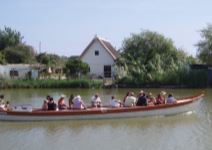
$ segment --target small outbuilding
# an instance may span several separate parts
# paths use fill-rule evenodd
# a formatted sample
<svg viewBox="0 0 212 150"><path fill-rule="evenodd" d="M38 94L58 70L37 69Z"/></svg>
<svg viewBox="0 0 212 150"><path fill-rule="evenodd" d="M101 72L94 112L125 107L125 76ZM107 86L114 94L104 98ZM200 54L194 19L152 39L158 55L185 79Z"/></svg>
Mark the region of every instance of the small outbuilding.
<svg viewBox="0 0 212 150"><path fill-rule="evenodd" d="M5 65L0 65L0 78L3 79L37 79L38 77L38 71L40 67L40 65L38 64L9 64Z"/></svg>

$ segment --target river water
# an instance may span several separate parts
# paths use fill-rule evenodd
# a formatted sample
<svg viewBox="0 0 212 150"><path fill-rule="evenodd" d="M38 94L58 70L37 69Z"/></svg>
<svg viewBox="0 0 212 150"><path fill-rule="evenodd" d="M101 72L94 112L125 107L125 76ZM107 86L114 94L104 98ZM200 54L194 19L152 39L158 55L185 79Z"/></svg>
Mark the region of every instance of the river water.
<svg viewBox="0 0 212 150"><path fill-rule="evenodd" d="M180 114L172 116L148 117L144 118L128 119L104 120L65 121L35 122L0 122L0 150L13 150L17 149L22 150L35 150L39 149L50 150L61 150L65 149L76 150L86 149L91 150L153 150L180 150L184 149L189 150L210 150L212 146L212 89L182 89L178 90L174 89L143 89L146 91L150 91L155 95L162 90L166 90L168 93L172 93L177 98L196 94L204 91L205 95L204 99L193 113ZM87 104L89 104L90 98L93 94L98 92L102 99L104 104L107 104L111 96L114 95L119 99L123 98L128 89L110 89L106 90L98 89L35 89L11 89L9 90L1 90L0 93L5 94L5 99L9 99L12 104L31 104L37 107L41 106L44 98L47 94L52 95L56 101L61 94L69 95L72 94L80 94ZM137 93L138 93L140 89L130 89Z"/></svg>

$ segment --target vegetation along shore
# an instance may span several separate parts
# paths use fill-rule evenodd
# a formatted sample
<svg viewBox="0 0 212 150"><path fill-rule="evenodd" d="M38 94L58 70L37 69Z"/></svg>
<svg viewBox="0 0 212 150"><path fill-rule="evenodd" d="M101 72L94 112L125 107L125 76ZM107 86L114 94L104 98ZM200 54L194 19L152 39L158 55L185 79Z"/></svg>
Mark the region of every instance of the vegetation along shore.
<svg viewBox="0 0 212 150"><path fill-rule="evenodd" d="M122 47L119 49L118 54L119 55L111 69L109 69L112 73L110 81L103 76L94 76L89 73L90 69L89 65L82 61L79 56L60 56L55 54L37 53L33 47L23 42L23 36L17 31L7 27L0 31L0 69L3 73L0 74L0 88L89 88L112 87L121 87L125 88L142 87L180 87L193 88L212 87L212 51L211 47L212 31L212 25L208 24L206 28L204 28L200 31L202 39L196 44L197 48L197 56L191 56L186 54L184 50L176 47L171 39L166 37L163 35L153 31L145 30L138 33L131 34L131 36L123 40ZM4 66L10 64L39 64L33 67L37 69L38 78L32 79L33 71L29 71L25 77L21 79L15 76L19 73L15 70L10 70L10 79L3 77L4 73ZM94 54L99 56L99 52Z"/></svg>
<svg viewBox="0 0 212 150"><path fill-rule="evenodd" d="M0 87L1 89L10 88L101 88L103 84L102 85L102 80L54 80L48 79L50 80L0 80Z"/></svg>

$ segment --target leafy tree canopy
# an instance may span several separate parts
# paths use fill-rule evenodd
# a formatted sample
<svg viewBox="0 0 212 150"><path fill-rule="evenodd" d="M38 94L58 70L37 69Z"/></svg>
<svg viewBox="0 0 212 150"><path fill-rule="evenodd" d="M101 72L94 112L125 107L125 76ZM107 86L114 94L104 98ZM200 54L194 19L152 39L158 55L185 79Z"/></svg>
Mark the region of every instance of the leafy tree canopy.
<svg viewBox="0 0 212 150"><path fill-rule="evenodd" d="M166 38L162 35L155 32L148 31L144 31L138 34L132 34L131 37L125 39L122 46L121 53L121 57L117 61L116 65L118 66L120 73L117 74L118 78L122 78L120 74L124 74L122 73L125 72L125 77L129 78L135 82L144 82L142 83L151 82L159 82L163 80L170 80L170 74L174 79L178 72L184 67L188 60L186 54L181 50L177 50L173 43L171 39ZM123 69L120 71L120 66ZM124 67L124 72L123 70Z"/></svg>
<svg viewBox="0 0 212 150"><path fill-rule="evenodd" d="M40 53L36 58L39 63L44 64L48 66L53 66L51 67L56 66L64 66L65 60L65 58L63 58L55 54Z"/></svg>
<svg viewBox="0 0 212 150"><path fill-rule="evenodd" d="M4 54L1 52L0 53L0 64L5 64L6 62Z"/></svg>
<svg viewBox="0 0 212 150"><path fill-rule="evenodd" d="M5 27L4 30L1 30L0 28L0 64L9 63L35 63L35 58L36 54L32 46L26 45L26 44L22 42L23 36L22 38L21 33L8 27Z"/></svg>
<svg viewBox="0 0 212 150"><path fill-rule="evenodd" d="M4 51L4 56L8 64L9 63L34 63L36 62L35 58L36 54L34 50L31 46L21 44L16 46L11 47L7 47Z"/></svg>
<svg viewBox="0 0 212 150"><path fill-rule="evenodd" d="M19 32L15 30L10 29L12 28L6 27L5 26L4 30L1 30L0 28L0 51L4 50L6 47L10 47L18 45L22 43L22 41L23 37L21 36L20 32Z"/></svg>
<svg viewBox="0 0 212 150"><path fill-rule="evenodd" d="M65 67L66 65L65 69L66 67L66 72L67 76L73 77L77 77L81 74L87 75L86 74L88 73L89 69L89 65L85 63L78 59L70 58L69 59L66 64Z"/></svg>
<svg viewBox="0 0 212 150"><path fill-rule="evenodd" d="M200 32L200 34L202 38L203 39L199 41L196 46L198 47L197 55L200 60L204 63L212 65L212 24L208 24L206 28L202 29Z"/></svg>

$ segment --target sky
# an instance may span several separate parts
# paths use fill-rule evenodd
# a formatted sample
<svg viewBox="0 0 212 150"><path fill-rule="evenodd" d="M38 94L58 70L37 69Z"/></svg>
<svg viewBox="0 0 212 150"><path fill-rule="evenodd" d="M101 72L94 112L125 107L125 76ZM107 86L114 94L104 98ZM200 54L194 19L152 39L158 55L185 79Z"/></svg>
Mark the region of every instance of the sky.
<svg viewBox="0 0 212 150"><path fill-rule="evenodd" d="M0 29L4 29L4 26L10 27L15 30L19 31L24 38L23 41L27 44L33 46L37 52L43 52L56 54L62 56L67 56L80 55L92 39L96 35L108 40L116 49L120 49L125 38L129 38L132 33L138 33L147 30L158 32L168 38L172 39L176 47L182 49L187 53L194 56L196 55L197 47L194 45L201 39L200 34L200 30L206 27L208 23L212 23L212 0L0 0Z"/></svg>

